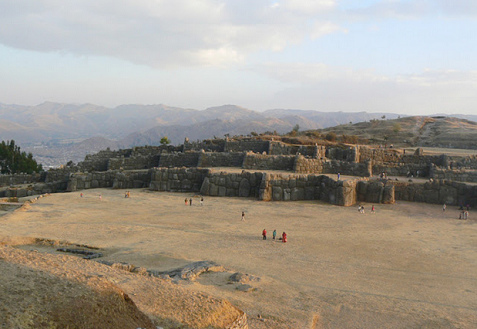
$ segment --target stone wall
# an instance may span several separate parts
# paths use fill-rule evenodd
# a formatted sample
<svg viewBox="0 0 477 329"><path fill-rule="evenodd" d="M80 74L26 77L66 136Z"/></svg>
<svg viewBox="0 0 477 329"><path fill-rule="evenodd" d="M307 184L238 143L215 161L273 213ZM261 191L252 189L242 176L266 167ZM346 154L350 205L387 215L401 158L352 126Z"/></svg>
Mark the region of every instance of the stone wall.
<svg viewBox="0 0 477 329"><path fill-rule="evenodd" d="M242 152L251 151L257 153L264 153L262 152L268 153L269 149L270 141L252 140L243 140L241 141L226 141L224 149L225 152Z"/></svg>
<svg viewBox="0 0 477 329"><path fill-rule="evenodd" d="M64 192L67 186L66 180L61 182L39 183L35 183L25 187L15 187L5 188L0 190L0 197L15 197L19 198L24 197L36 195L40 195L49 193L53 193Z"/></svg>
<svg viewBox="0 0 477 329"><path fill-rule="evenodd" d="M0 187L7 186L23 184L27 184L39 182L42 180L42 175L39 173L35 173L31 174L22 174L4 175L0 175Z"/></svg>
<svg viewBox="0 0 477 329"><path fill-rule="evenodd" d="M372 170L374 176L378 176L383 172L390 176L402 176L406 177L411 174L414 177L429 177L430 173L430 164L411 164L399 163L393 164L389 163L387 164L381 164L373 165Z"/></svg>
<svg viewBox="0 0 477 329"><path fill-rule="evenodd" d="M64 167L66 168L55 169L51 169L45 173L43 181L47 183L52 182L62 181L66 181L68 180L70 175L76 172L78 172L77 168Z"/></svg>
<svg viewBox="0 0 477 329"><path fill-rule="evenodd" d="M79 163L78 166L81 171L106 171L108 168L109 159L123 156L124 157L128 157L132 154L133 150L131 149L113 151L109 150L104 150L92 155L87 155L84 161Z"/></svg>
<svg viewBox="0 0 477 329"><path fill-rule="evenodd" d="M295 156L291 156L281 155L283 156L274 155L258 154L251 152L247 152L244 159L243 164L243 168L247 169L268 170L284 170L289 171L293 170L295 161Z"/></svg>
<svg viewBox="0 0 477 329"><path fill-rule="evenodd" d="M469 204L474 207L477 206L477 186L463 183L444 180L435 180L432 182L427 182L422 184L405 182L390 182L394 185L395 191L395 196L396 200L439 204L456 205L465 205Z"/></svg>
<svg viewBox="0 0 477 329"><path fill-rule="evenodd" d="M156 168L151 170L151 176L150 189L160 191L189 192L199 192L206 176L210 173L210 169L186 168Z"/></svg>
<svg viewBox="0 0 477 329"><path fill-rule="evenodd" d="M390 184L386 184L386 181L368 181L362 180L357 183L357 200L362 202L377 203L382 203L391 204L395 202L395 194L394 185Z"/></svg>
<svg viewBox="0 0 477 329"><path fill-rule="evenodd" d="M189 151L199 151L203 150L206 152L224 152L225 148L225 143L227 142L223 139L214 139L212 140L206 140L194 142L189 142L187 139L184 143L183 148L184 152Z"/></svg>
<svg viewBox="0 0 477 329"><path fill-rule="evenodd" d="M358 147L330 147L326 149L326 153L325 154L326 158L333 160L337 160L349 162L358 162L359 157L358 156Z"/></svg>
<svg viewBox="0 0 477 329"><path fill-rule="evenodd" d="M268 154L273 155L295 155L300 154L306 156L313 157L317 157L318 151L318 147L314 145L294 145L288 144L278 141L271 141L269 147Z"/></svg>
<svg viewBox="0 0 477 329"><path fill-rule="evenodd" d="M71 192L79 190L87 189L100 188L108 188L112 187L117 171L108 171L106 172L74 173L70 175L67 181L67 186L64 190Z"/></svg>
<svg viewBox="0 0 477 329"><path fill-rule="evenodd" d="M431 170L430 176L434 179L442 179L455 181L462 182L466 182L477 183L477 170L465 169L456 170L444 169L437 168L433 167Z"/></svg>
<svg viewBox="0 0 477 329"><path fill-rule="evenodd" d="M201 152L199 158L198 167L242 167L243 161L244 161L245 153L241 152Z"/></svg>
<svg viewBox="0 0 477 329"><path fill-rule="evenodd" d="M128 170L148 169L159 166L159 162L160 154L154 155L140 155L127 157L113 158L109 159L108 170L121 170L119 169Z"/></svg>
<svg viewBox="0 0 477 329"><path fill-rule="evenodd" d="M182 167L197 167L199 162L199 157L202 152L187 152L183 153L161 153L159 160L159 167L177 168Z"/></svg>
<svg viewBox="0 0 477 329"><path fill-rule="evenodd" d="M213 172L209 172L207 176L204 180L200 190L201 194L213 196L244 197L258 197L260 185L263 173L259 172L257 173L242 171L242 173Z"/></svg>
<svg viewBox="0 0 477 329"><path fill-rule="evenodd" d="M114 177L113 182L112 188L123 189L141 188L145 188L149 187L152 177L153 170L135 170L133 171L118 171Z"/></svg>
<svg viewBox="0 0 477 329"><path fill-rule="evenodd" d="M345 206L350 206L356 203L357 198L356 191L356 180L344 181L336 181L327 176L321 175L301 175L269 174L267 173L263 176L260 187L259 200L272 201L321 200L333 204Z"/></svg>
<svg viewBox="0 0 477 329"><path fill-rule="evenodd" d="M295 159L294 167L293 169L295 173L322 173L323 171L323 161L319 158L306 158L302 155L298 155Z"/></svg>
<svg viewBox="0 0 477 329"><path fill-rule="evenodd" d="M331 160L333 161L327 161L323 162L323 173L332 174L336 174L340 173L341 175L345 175L363 177L368 177L372 176L373 171L370 163L359 163L343 161Z"/></svg>
<svg viewBox="0 0 477 329"><path fill-rule="evenodd" d="M387 162L395 163L399 163L403 162L402 155L401 151L395 149L389 148L391 149L385 148L370 148L366 146L357 146L358 157L357 161L363 163L371 160L375 163L389 163Z"/></svg>

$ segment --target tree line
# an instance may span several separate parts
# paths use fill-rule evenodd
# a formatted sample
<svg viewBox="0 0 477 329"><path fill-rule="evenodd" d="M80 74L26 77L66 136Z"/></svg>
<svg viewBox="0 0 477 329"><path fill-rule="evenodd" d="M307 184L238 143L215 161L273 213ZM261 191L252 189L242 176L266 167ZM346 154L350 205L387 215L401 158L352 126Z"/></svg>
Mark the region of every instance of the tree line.
<svg viewBox="0 0 477 329"><path fill-rule="evenodd" d="M33 157L31 153L21 152L20 147L16 145L14 140L5 142L3 140L0 144L0 170L1 174L6 174L25 173L30 174L34 172L39 172L43 170L42 165L37 163Z"/></svg>

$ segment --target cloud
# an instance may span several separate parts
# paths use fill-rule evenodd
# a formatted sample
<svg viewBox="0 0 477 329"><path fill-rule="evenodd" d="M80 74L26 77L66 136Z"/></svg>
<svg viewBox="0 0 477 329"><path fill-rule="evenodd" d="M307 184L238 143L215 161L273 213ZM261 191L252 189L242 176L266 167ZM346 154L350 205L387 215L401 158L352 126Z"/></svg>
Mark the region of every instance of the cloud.
<svg viewBox="0 0 477 329"><path fill-rule="evenodd" d="M5 0L0 3L0 43L15 48L46 52L60 51L81 55L111 56L136 63L159 67L174 65L223 65L243 62L249 54L260 51L280 51L290 45L300 43L307 37L316 38L323 35L340 31L340 27L328 21L323 15L335 6L335 0L310 1L306 0L285 0L272 3L267 0L179 0L173 1L127 0L120 1L104 0Z"/></svg>
<svg viewBox="0 0 477 329"><path fill-rule="evenodd" d="M392 0L382 0L370 5L348 10L348 14L352 17L368 18L371 17L381 19L387 18L404 19L416 19L429 16L434 16L444 18L477 18L477 2L474 0Z"/></svg>
<svg viewBox="0 0 477 329"><path fill-rule="evenodd" d="M447 113L473 113L477 99L475 92L477 85L477 71L441 70L425 70L418 74L390 76L379 75L371 70L355 70L343 67L333 67L322 64L292 63L269 63L254 69L274 80L280 81L285 87L275 93L274 99L276 106L283 108L289 107L327 111L391 111L403 114L431 114L440 112Z"/></svg>

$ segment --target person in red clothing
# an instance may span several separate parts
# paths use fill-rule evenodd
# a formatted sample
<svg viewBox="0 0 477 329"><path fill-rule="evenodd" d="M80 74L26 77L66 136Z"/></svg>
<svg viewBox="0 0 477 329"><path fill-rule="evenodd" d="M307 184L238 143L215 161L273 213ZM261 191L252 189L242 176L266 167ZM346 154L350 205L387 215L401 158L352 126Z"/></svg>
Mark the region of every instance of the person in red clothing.
<svg viewBox="0 0 477 329"><path fill-rule="evenodd" d="M263 240L267 240L266 239L267 232L266 229L263 229L262 233L263 239Z"/></svg>
<svg viewBox="0 0 477 329"><path fill-rule="evenodd" d="M282 239L283 243L286 243L287 241L287 235L284 231L282 234Z"/></svg>

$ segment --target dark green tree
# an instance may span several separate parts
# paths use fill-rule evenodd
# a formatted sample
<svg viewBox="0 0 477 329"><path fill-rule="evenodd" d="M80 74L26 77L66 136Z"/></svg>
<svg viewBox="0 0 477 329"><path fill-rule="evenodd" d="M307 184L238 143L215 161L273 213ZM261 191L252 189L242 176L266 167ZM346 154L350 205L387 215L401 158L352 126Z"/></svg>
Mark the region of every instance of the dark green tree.
<svg viewBox="0 0 477 329"><path fill-rule="evenodd" d="M28 173L29 174L36 172L42 171L42 166L37 163L33 158L32 153L21 152L20 147L16 145L14 140L5 142L3 140L0 144L0 172L3 174Z"/></svg>
<svg viewBox="0 0 477 329"><path fill-rule="evenodd" d="M171 143L171 141L167 138L169 137L165 136L160 140L161 145L167 145Z"/></svg>

